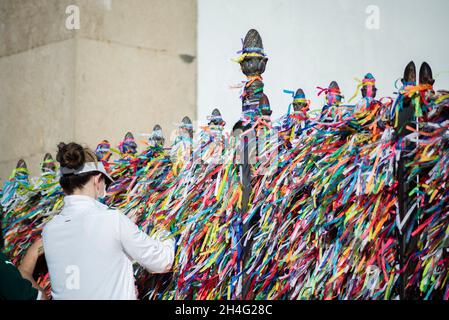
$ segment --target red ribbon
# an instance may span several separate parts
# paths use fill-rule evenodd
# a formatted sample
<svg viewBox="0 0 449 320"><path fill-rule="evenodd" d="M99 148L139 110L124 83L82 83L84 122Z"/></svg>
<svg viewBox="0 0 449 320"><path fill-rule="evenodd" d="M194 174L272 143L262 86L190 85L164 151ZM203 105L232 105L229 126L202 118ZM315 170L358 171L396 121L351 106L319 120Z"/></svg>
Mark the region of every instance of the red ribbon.
<svg viewBox="0 0 449 320"><path fill-rule="evenodd" d="M319 91L317 95L319 96L324 92L325 94L332 93L340 95L341 92L340 91L338 88L328 88L316 87Z"/></svg>

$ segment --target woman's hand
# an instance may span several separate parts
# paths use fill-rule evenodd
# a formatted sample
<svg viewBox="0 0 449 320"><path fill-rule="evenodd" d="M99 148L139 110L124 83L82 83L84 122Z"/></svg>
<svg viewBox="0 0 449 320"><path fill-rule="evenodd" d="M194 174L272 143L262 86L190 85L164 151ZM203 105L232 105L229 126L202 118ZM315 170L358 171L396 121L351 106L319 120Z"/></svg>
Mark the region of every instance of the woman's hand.
<svg viewBox="0 0 449 320"><path fill-rule="evenodd" d="M43 246L42 238L39 236L28 249L23 258L21 263L18 268L23 278L28 280L32 283L33 287L39 290L43 294L43 299L47 298L43 292L42 288L40 288L33 277L33 273L35 268L38 257L44 253Z"/></svg>
<svg viewBox="0 0 449 320"><path fill-rule="evenodd" d="M43 254L43 246L42 237L38 237L28 249L25 254L18 268L24 278L28 278L28 276L32 276L33 273L35 268L38 257L42 254Z"/></svg>

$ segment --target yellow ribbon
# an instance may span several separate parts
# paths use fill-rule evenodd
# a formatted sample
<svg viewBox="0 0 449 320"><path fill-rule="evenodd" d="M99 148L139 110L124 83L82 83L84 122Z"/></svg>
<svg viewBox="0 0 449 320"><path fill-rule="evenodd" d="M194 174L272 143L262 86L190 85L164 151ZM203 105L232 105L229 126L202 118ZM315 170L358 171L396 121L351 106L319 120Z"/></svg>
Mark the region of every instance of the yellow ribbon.
<svg viewBox="0 0 449 320"><path fill-rule="evenodd" d="M247 57L261 57L263 58L264 56L258 53L244 53L242 54L236 58L232 59L231 60L235 62L240 63Z"/></svg>
<svg viewBox="0 0 449 320"><path fill-rule="evenodd" d="M362 87L370 85L375 85L375 81L367 81L363 82L363 81L357 78L354 78L355 81L359 83L358 84L355 91L354 95L349 99L348 103L350 103L353 99L357 97L358 92Z"/></svg>

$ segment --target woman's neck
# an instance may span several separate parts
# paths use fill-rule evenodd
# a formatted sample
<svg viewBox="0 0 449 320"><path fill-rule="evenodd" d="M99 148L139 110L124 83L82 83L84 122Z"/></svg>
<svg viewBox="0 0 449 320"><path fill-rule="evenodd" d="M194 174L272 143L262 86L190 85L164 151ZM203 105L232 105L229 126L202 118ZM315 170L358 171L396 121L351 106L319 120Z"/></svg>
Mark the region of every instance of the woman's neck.
<svg viewBox="0 0 449 320"><path fill-rule="evenodd" d="M94 199L96 199L96 193L91 183L87 183L83 188L74 190L73 195L82 195L91 197Z"/></svg>

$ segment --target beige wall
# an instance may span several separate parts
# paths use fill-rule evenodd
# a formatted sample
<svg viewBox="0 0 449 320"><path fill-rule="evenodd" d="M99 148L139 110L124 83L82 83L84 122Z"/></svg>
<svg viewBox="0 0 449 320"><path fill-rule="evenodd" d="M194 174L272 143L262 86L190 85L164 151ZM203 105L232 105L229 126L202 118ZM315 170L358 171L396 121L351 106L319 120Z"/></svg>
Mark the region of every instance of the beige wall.
<svg viewBox="0 0 449 320"><path fill-rule="evenodd" d="M129 129L140 141L139 133L149 133L156 123L161 124L167 137L185 114L196 120L196 0L0 0L0 150L0 176L2 180L8 177L20 157L26 160L33 174L39 174L39 163L46 151L55 154L57 142L73 140L95 147L100 140L106 138L115 146ZM70 4L76 4L80 7L81 30L71 31L65 29L65 7Z"/></svg>

